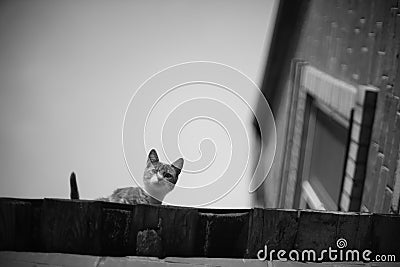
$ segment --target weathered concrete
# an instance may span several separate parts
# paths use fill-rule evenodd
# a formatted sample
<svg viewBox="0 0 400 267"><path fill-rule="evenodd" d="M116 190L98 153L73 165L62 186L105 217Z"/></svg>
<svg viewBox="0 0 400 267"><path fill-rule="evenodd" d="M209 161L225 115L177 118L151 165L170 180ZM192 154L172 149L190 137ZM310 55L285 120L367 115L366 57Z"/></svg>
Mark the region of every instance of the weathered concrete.
<svg viewBox="0 0 400 267"><path fill-rule="evenodd" d="M172 257L161 259L150 257L140 257L136 256L124 257L106 257L51 253L14 252L4 251L0 253L0 266L5 267L78 267L84 266L103 267L125 267L129 266L142 267L159 267L166 266L189 267L199 266L204 267L206 266L211 267L215 266L226 267L243 267L247 266L264 267L284 267L282 266L297 267L312 266L316 267L363 266L400 266L400 263L352 263L348 262L342 263L310 263L290 262L268 261L263 262L255 259L242 259L200 258L184 258Z"/></svg>

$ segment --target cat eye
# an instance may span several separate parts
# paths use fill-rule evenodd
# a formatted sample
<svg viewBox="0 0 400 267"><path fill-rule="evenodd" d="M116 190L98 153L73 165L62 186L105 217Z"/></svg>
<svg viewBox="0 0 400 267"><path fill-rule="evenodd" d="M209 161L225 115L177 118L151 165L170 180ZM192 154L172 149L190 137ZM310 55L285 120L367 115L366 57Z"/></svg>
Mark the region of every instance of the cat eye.
<svg viewBox="0 0 400 267"><path fill-rule="evenodd" d="M171 174L167 173L165 173L164 176L166 178L170 178L173 176Z"/></svg>

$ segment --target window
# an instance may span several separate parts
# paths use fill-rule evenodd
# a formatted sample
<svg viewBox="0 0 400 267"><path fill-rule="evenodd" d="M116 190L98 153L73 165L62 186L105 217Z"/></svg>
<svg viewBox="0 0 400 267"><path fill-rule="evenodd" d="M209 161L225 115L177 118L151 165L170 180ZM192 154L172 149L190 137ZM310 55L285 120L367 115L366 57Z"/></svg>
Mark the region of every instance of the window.
<svg viewBox="0 0 400 267"><path fill-rule="evenodd" d="M305 146L303 157L302 188L302 193L301 208L310 207L313 209L332 210L338 210L342 184L346 155L346 151L348 136L348 127L345 120L343 120L334 112L308 95L307 103L309 111L304 115L308 117L307 131L303 138Z"/></svg>

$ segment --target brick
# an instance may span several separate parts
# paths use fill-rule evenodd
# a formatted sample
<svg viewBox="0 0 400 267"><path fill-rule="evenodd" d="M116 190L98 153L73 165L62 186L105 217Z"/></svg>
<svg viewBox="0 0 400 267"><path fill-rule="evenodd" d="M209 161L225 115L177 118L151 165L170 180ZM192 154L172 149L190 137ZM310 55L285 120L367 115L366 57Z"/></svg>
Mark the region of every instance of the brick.
<svg viewBox="0 0 400 267"><path fill-rule="evenodd" d="M378 95L377 102L375 112L372 135L371 138L373 142L379 143L380 137L382 134L383 121L384 111L385 105L386 95L382 93L381 93L379 94Z"/></svg>
<svg viewBox="0 0 400 267"><path fill-rule="evenodd" d="M374 200L375 202L376 183L378 179L380 169L382 165L383 159L383 154L378 153L379 145L373 142L370 147L369 157L368 158L367 171L365 180L364 185L364 190L363 194L362 203L367 209L372 211Z"/></svg>
<svg viewBox="0 0 400 267"><path fill-rule="evenodd" d="M384 145L384 150L386 155L389 155L394 141L394 139L396 132L396 127L397 107L399 102L397 98L393 97L389 97L387 105L389 107L385 110L386 114L385 113L387 127L386 128L386 134L385 143L381 143ZM387 161L385 161L385 165L387 165ZM387 160L391 159L388 156Z"/></svg>
<svg viewBox="0 0 400 267"><path fill-rule="evenodd" d="M382 213L384 195L388 177L388 168L382 165L381 169L377 178L377 184L376 191L374 199L374 207L372 211Z"/></svg>
<svg viewBox="0 0 400 267"><path fill-rule="evenodd" d="M358 79L360 84L367 84L369 79L369 60L370 62L369 55L369 50L367 49L372 49L373 44L374 40L372 38L369 43L365 43L364 39L368 41L367 34L364 30L360 35L360 39L361 39L358 47L359 53L358 68L357 72L359 73L359 79ZM365 29L364 27L361 29Z"/></svg>
<svg viewBox="0 0 400 267"><path fill-rule="evenodd" d="M395 213L399 213L400 189L400 157L398 157L397 162L394 180L393 193L392 201L391 206ZM400 155L400 152L398 152L399 153Z"/></svg>
<svg viewBox="0 0 400 267"><path fill-rule="evenodd" d="M334 8L335 2L327 4L318 1L310 3L310 11L306 18L296 55L307 60L310 64L334 77L339 77L344 81L349 82L358 76L357 83L361 83L366 79L366 84L372 84L382 90L389 88L388 93L400 91L400 85L397 81L399 70L397 57L399 53L400 43L400 25L398 1L385 1L374 0L370 1L338 1L339 9ZM365 143L357 149L352 144L349 150L349 156L356 163L365 162L368 154L368 148L371 143L370 137L381 153L378 160L377 153L371 152L368 157L368 163L365 187L373 191L372 204L375 200L374 178L379 176L371 176L372 169L379 165L379 160L383 159L383 165L389 169L388 187L394 188L394 174L398 149L398 134L393 134L393 125L387 111L388 107L387 102L378 99L375 108L368 109L368 113L360 114L356 109L354 119L360 125L372 125L372 130L355 129L354 136L358 136L355 141L365 138ZM329 98L338 105L346 101L339 101L339 90L330 90ZM382 93L378 98L393 97ZM321 81L313 80L317 86ZM365 120L366 123L360 122L360 119ZM325 100L328 95L324 94ZM341 98L347 101L346 97Z"/></svg>
<svg viewBox="0 0 400 267"><path fill-rule="evenodd" d="M389 169L389 180L387 185L391 188L393 188L395 174L398 156L398 152L400 147L400 114L396 112L395 117L395 121L389 130L391 135L387 138L391 140L391 143L387 142L385 152L386 150L387 155L386 155L388 159L384 162Z"/></svg>
<svg viewBox="0 0 400 267"><path fill-rule="evenodd" d="M397 7L397 11L394 18L395 28L393 44L394 44L394 55L393 55L396 60L393 60L393 72L392 74L395 78L399 64L397 59L399 58L400 48L400 14L397 12L399 11Z"/></svg>
<svg viewBox="0 0 400 267"><path fill-rule="evenodd" d="M368 40L367 45L369 50L368 55L368 71L367 84L371 84L374 80L373 71L373 63L375 53L376 55L377 37L378 33L376 27L376 12L377 7L376 7L378 3L375 1L369 1L370 5L370 7L368 11L367 10L368 17L366 26L368 35Z"/></svg>
<svg viewBox="0 0 400 267"><path fill-rule="evenodd" d="M395 84L394 83L393 93L395 96L400 97L400 84L397 80ZM399 67L396 75L398 78L399 76L400 68Z"/></svg>
<svg viewBox="0 0 400 267"><path fill-rule="evenodd" d="M391 105L392 103L391 99L392 97L391 95L386 93L385 96L385 101L383 111L383 115L381 124L380 133L379 143L381 146L381 150L379 150L383 153L385 153L384 147L385 148L384 144L385 144L388 133L388 129L389 127L388 122L389 118L388 120Z"/></svg>
<svg viewBox="0 0 400 267"><path fill-rule="evenodd" d="M392 200L393 194L392 190L387 187L385 189L383 204L382 211L384 213L388 213L390 212Z"/></svg>
<svg viewBox="0 0 400 267"><path fill-rule="evenodd" d="M394 183L395 172L396 172L397 161L399 157L400 141L400 115L398 114L397 113L395 124L395 126L393 130L393 136L391 148L387 150L389 151L388 156L390 159L387 164L387 166L389 169L389 175L388 186L393 189Z"/></svg>
<svg viewBox="0 0 400 267"><path fill-rule="evenodd" d="M393 83L395 70L394 66L395 64L395 59L394 61L395 55L395 44L393 41L393 39L395 31L395 19L397 11L397 8L391 8L389 13L384 19L384 28L383 26L384 34L384 40L386 41L381 42L382 48L381 46L380 51L385 51L386 53L384 65L384 71L383 73L387 75L390 83Z"/></svg>
<svg viewBox="0 0 400 267"><path fill-rule="evenodd" d="M376 51L376 53L373 59L373 63L371 73L372 73L371 78L373 82L373 84L377 85L381 85L382 83L382 76L383 72L384 64L386 53L383 51Z"/></svg>

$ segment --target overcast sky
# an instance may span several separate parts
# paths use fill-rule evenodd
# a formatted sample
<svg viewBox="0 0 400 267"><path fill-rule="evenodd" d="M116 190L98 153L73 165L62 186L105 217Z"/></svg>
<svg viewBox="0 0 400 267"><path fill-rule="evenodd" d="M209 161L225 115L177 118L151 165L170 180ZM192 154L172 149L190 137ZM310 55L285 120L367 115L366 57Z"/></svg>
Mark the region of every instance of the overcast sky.
<svg viewBox="0 0 400 267"><path fill-rule="evenodd" d="M215 61L237 68L257 83L261 81L269 38L270 19L273 13L273 1L258 0L254 1L66 1L41 0L0 1L0 196L36 198L50 197L69 198L69 174L74 170L77 174L81 198L89 199L109 195L116 187L135 186L125 165L121 142L121 128L125 110L133 94L145 80L157 72L172 65L195 60ZM182 137L179 144L184 157L194 161L200 156L198 146L204 135L209 133L221 142L222 151L229 151L223 127L196 120L187 131L182 131ZM215 207L248 207L251 203L247 192L248 176L227 196L211 205ZM146 151L132 151L132 157L126 159L135 167L133 174L140 177L146 158ZM192 196L181 194L177 190L167 197L181 205L190 205ZM190 186L191 173L182 173L180 184ZM215 166L217 173L227 163L223 154ZM162 150L159 144L151 143L151 137L146 146ZM164 104L161 113L168 113L172 107ZM213 88L194 89L205 93ZM214 97L219 94L215 88L215 93L206 93ZM242 108L233 104L233 110ZM244 123L250 124L250 115ZM167 160L161 152L160 159ZM130 125L135 125L135 121L129 121ZM142 132L144 126L138 125Z"/></svg>

